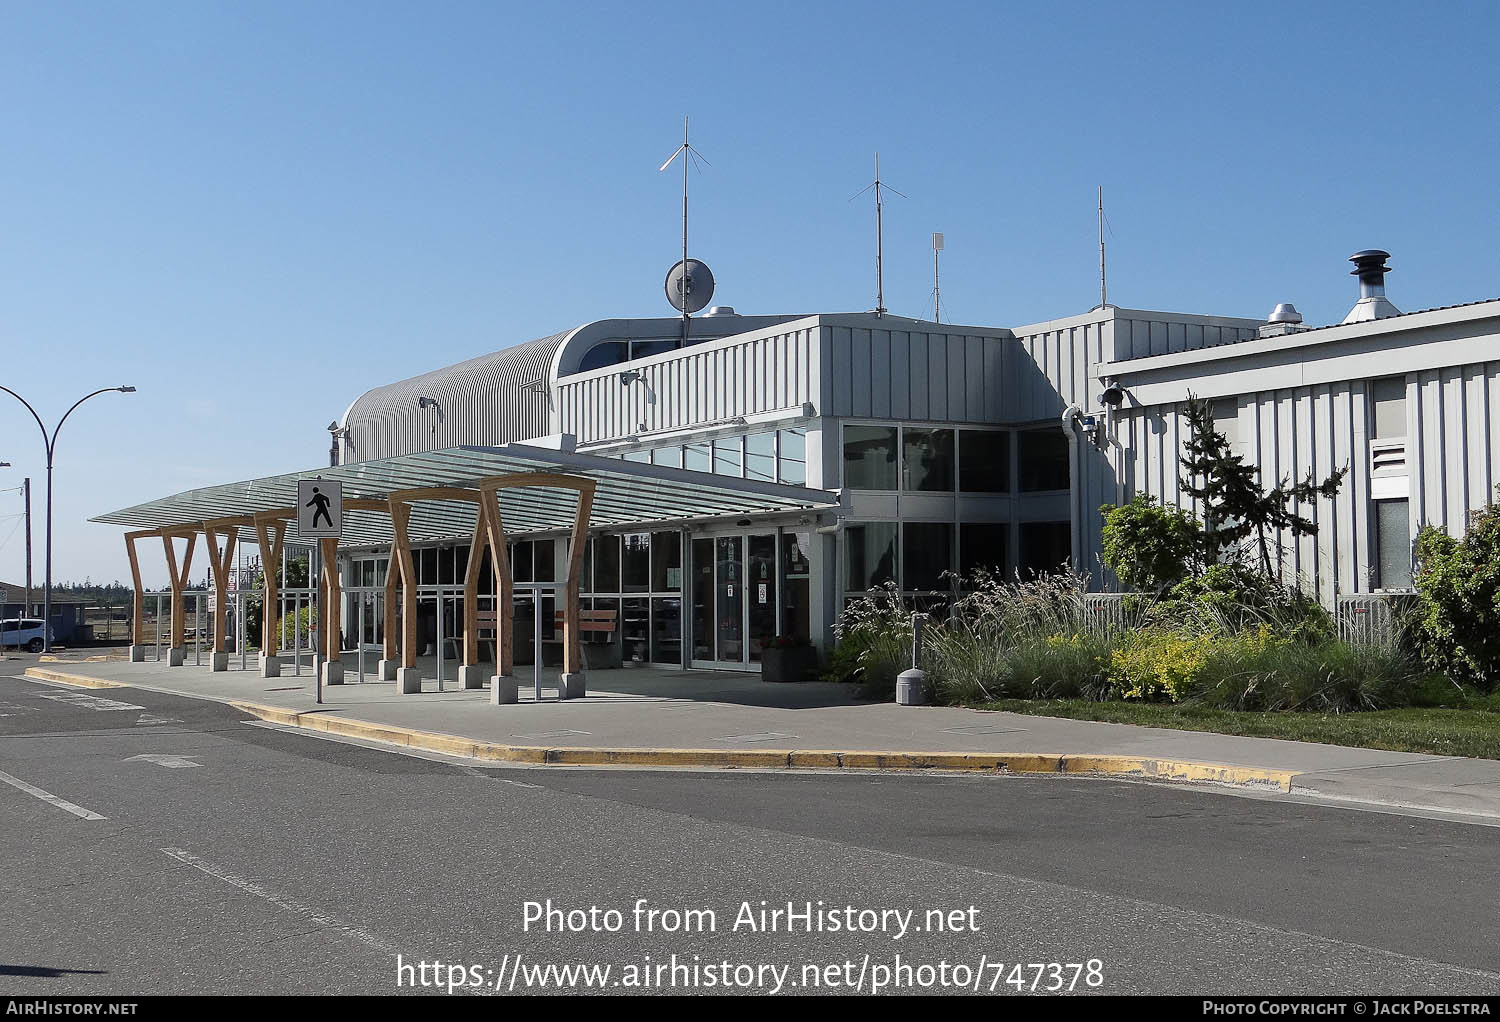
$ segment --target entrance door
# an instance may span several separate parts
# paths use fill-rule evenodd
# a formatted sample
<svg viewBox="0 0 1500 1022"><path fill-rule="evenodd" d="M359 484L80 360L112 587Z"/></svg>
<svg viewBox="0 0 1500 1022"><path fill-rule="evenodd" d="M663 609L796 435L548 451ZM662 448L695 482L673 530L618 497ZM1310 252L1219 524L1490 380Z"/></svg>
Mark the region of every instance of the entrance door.
<svg viewBox="0 0 1500 1022"><path fill-rule="evenodd" d="M776 591L776 534L728 534L692 540L692 664L698 667L741 670L756 669L760 660L760 638L775 633L777 598Z"/></svg>

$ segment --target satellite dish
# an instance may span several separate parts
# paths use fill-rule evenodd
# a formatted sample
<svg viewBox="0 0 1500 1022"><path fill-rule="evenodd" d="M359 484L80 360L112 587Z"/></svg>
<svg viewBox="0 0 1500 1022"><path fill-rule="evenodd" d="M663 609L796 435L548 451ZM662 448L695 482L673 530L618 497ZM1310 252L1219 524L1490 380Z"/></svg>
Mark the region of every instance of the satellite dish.
<svg viewBox="0 0 1500 1022"><path fill-rule="evenodd" d="M666 294L670 304L679 311L688 314L696 313L708 305L714 291L714 278L707 265L696 259L687 259L674 265L668 274L665 283Z"/></svg>

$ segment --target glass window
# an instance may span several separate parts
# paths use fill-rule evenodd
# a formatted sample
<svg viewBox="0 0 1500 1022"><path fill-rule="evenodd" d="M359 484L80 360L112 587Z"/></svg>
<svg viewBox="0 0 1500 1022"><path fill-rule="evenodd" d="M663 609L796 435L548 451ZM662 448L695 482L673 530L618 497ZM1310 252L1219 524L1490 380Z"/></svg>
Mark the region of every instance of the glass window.
<svg viewBox="0 0 1500 1022"><path fill-rule="evenodd" d="M680 445L656 449L653 453L652 458L653 463L657 465L675 468L681 468L683 464L683 454Z"/></svg>
<svg viewBox="0 0 1500 1022"><path fill-rule="evenodd" d="M709 441L700 441L686 445L684 452L684 467L693 471L709 472L713 471L712 446Z"/></svg>
<svg viewBox="0 0 1500 1022"><path fill-rule="evenodd" d="M658 663L680 664L681 660L682 602L681 598L657 598L651 600L652 631L651 646L651 661Z"/></svg>
<svg viewBox="0 0 1500 1022"><path fill-rule="evenodd" d="M810 636L810 564L812 533L808 531L787 531L781 536L782 564L782 618L780 635L806 638Z"/></svg>
<svg viewBox="0 0 1500 1022"><path fill-rule="evenodd" d="M966 492L985 493L1006 493L1010 487L1010 453L1011 435L1008 431L962 430L959 436L959 489Z"/></svg>
<svg viewBox="0 0 1500 1022"><path fill-rule="evenodd" d="M979 569L983 569L995 575L1006 577L1009 523L962 523L959 530L960 550L960 572L964 581L971 581Z"/></svg>
<svg viewBox="0 0 1500 1022"><path fill-rule="evenodd" d="M637 663L647 662L649 655L650 631L650 601L645 598L624 598L620 620L620 628L623 646L623 658L626 662Z"/></svg>
<svg viewBox="0 0 1500 1022"><path fill-rule="evenodd" d="M911 591L948 590L952 583L942 575L953 568L953 524L948 523L908 522L903 525L903 541L904 559L902 588Z"/></svg>
<svg viewBox="0 0 1500 1022"><path fill-rule="evenodd" d="M649 590L650 572L649 568L650 554L650 538L648 533L626 535L623 537L622 572L623 592L644 592Z"/></svg>
<svg viewBox="0 0 1500 1022"><path fill-rule="evenodd" d="M749 435L745 437L745 477L749 479L774 482L776 478L776 434L772 432Z"/></svg>
<svg viewBox="0 0 1500 1022"><path fill-rule="evenodd" d="M651 459L651 452L648 450L636 450L628 452L623 455L623 460L631 462L642 463L649 463Z"/></svg>
<svg viewBox="0 0 1500 1022"><path fill-rule="evenodd" d="M1225 436L1232 449L1238 442L1238 401L1234 398L1221 398L1210 403L1210 410L1216 431Z"/></svg>
<svg viewBox="0 0 1500 1022"><path fill-rule="evenodd" d="M1066 435L1060 427L1019 431L1018 436L1019 488L1022 492L1037 491L1066 490L1070 488L1070 454Z"/></svg>
<svg viewBox="0 0 1500 1022"><path fill-rule="evenodd" d="M1406 386L1404 377L1389 377L1373 381L1370 386L1373 425L1373 438L1378 439L1406 438L1408 431L1406 417Z"/></svg>
<svg viewBox="0 0 1500 1022"><path fill-rule="evenodd" d="M896 490L898 485L897 466L897 431L894 427L850 425L844 427L844 486L851 489L868 490Z"/></svg>
<svg viewBox="0 0 1500 1022"><path fill-rule="evenodd" d="M555 564L555 543L552 539L536 541L533 545L533 564L534 580L539 581L552 581L557 580Z"/></svg>
<svg viewBox="0 0 1500 1022"><path fill-rule="evenodd" d="M863 591L896 579L898 548L897 523L850 523L844 528L845 546L845 588L849 591Z"/></svg>
<svg viewBox="0 0 1500 1022"><path fill-rule="evenodd" d="M903 460L903 488L909 491L951 492L954 488L954 434L952 430L907 427L902 432Z"/></svg>
<svg viewBox="0 0 1500 1022"><path fill-rule="evenodd" d="M794 485L805 485L807 480L806 463L806 431L802 429L789 429L779 432L780 451L780 469L779 480L783 483Z"/></svg>
<svg viewBox="0 0 1500 1022"><path fill-rule="evenodd" d="M631 359L637 359L644 358L652 355L675 350L680 346L677 339L666 339L664 340L640 340L632 341L630 345Z"/></svg>
<svg viewBox="0 0 1500 1022"><path fill-rule="evenodd" d="M612 535L604 535L596 538L594 550L595 567L594 571L595 591L605 593L620 592L620 537Z"/></svg>
<svg viewBox="0 0 1500 1022"><path fill-rule="evenodd" d="M594 592L593 579L593 569L594 539L590 538L585 543L584 553L581 563L580 592L589 593Z"/></svg>
<svg viewBox="0 0 1500 1022"><path fill-rule="evenodd" d="M674 531L662 531L651 533L652 592L677 592L681 590L682 578L682 534Z"/></svg>
<svg viewBox="0 0 1500 1022"><path fill-rule="evenodd" d="M1031 522L1021 524L1019 528L1019 560L1022 577L1029 577L1063 571L1071 559L1071 526L1069 522Z"/></svg>
<svg viewBox="0 0 1500 1022"><path fill-rule="evenodd" d="M1408 499L1378 501L1375 505L1377 567L1376 587L1384 589L1409 589L1413 585L1411 537Z"/></svg>
<svg viewBox="0 0 1500 1022"><path fill-rule="evenodd" d="M583 372L625 362L629 358L627 341L606 341L595 345L581 359L578 372Z"/></svg>
<svg viewBox="0 0 1500 1022"><path fill-rule="evenodd" d="M741 476L742 438L738 436L720 438L713 441L713 472L717 474L736 477Z"/></svg>
<svg viewBox="0 0 1500 1022"><path fill-rule="evenodd" d="M532 581L536 578L533 573L533 543L529 541L515 543L511 550L512 575L513 581Z"/></svg>

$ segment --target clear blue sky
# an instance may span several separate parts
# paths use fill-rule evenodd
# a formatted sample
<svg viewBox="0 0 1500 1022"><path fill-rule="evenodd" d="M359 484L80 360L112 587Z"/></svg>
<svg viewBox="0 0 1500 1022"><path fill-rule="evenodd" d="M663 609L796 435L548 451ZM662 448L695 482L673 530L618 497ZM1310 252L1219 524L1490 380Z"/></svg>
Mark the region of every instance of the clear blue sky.
<svg viewBox="0 0 1500 1022"><path fill-rule="evenodd" d="M603 316L668 314L660 284L679 247L679 180L656 169L678 142L684 113L710 166L694 178L693 251L715 268L719 300L746 312L852 311L873 306L873 225L867 200L846 201L869 180L876 148L887 180L910 197L887 205L886 304L898 315L930 314L930 231L945 231L944 319L1009 326L1083 312L1097 301L1094 189L1103 184L1110 223L1110 300L1129 307L1264 317L1276 301L1295 301L1310 323L1337 321L1356 297L1345 257L1366 246L1393 251L1389 295L1405 310L1500 296L1494 44L1500 7L1491 3L1104 4L884 3L519 4L435 2L0 2L0 381L27 396L51 422L82 392L124 382L140 393L97 397L73 417L59 442L55 577L128 578L119 529L86 524L89 515L194 486L319 465L326 456L326 427L363 389ZM40 524L43 463L37 430L21 406L0 393L0 487L33 476ZM21 579L21 535L0 517L0 579Z"/></svg>

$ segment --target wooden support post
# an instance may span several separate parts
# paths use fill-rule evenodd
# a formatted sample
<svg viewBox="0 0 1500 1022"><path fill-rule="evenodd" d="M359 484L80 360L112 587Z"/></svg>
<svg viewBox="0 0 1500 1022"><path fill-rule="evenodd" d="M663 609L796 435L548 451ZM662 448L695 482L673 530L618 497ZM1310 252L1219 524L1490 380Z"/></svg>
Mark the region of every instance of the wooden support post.
<svg viewBox="0 0 1500 1022"><path fill-rule="evenodd" d="M133 586L132 600L131 645L137 647L144 647L144 591L135 544L137 539L156 534L150 531L125 533L125 539Z"/></svg>
<svg viewBox="0 0 1500 1022"><path fill-rule="evenodd" d="M402 589L401 662L404 668L415 668L417 663L417 578L409 538L410 505L394 495L390 499L390 510L394 539L394 555L400 568Z"/></svg>
<svg viewBox="0 0 1500 1022"><path fill-rule="evenodd" d="M197 535L195 531L186 533L186 545L183 560L179 569L176 553L175 536L163 534L162 538L168 566L171 591L171 649L185 649L185 588L190 576L192 559L196 543Z"/></svg>
<svg viewBox="0 0 1500 1022"><path fill-rule="evenodd" d="M481 505L481 518L485 521L497 597L496 674L507 677L514 673L514 656L513 633L514 628L513 581L507 542L498 505L498 492L495 488L484 489Z"/></svg>
<svg viewBox="0 0 1500 1022"><path fill-rule="evenodd" d="M463 665L467 667L477 666L479 661L478 618L478 585L488 533L485 517L482 510L477 515L465 574L462 624L463 634Z"/></svg>
<svg viewBox="0 0 1500 1022"><path fill-rule="evenodd" d="M323 626L324 638L323 657L329 663L339 662L341 653L341 610L342 590L337 568L338 538L321 538L320 543L322 561L320 595L323 605L320 610L319 616Z"/></svg>
<svg viewBox="0 0 1500 1022"><path fill-rule="evenodd" d="M397 587L400 573L399 560L396 554L396 546L393 538L388 554L384 587L382 636L382 658L387 661L397 660L398 648Z"/></svg>
<svg viewBox="0 0 1500 1022"><path fill-rule="evenodd" d="M580 596L582 564L587 542L595 484L592 480L582 480L579 489L578 503L571 541L568 574L565 589L563 672L568 675L583 671L580 625Z"/></svg>
<svg viewBox="0 0 1500 1022"><path fill-rule="evenodd" d="M279 625L278 610L279 584L277 576L286 533L286 523L278 518L257 515L254 520L262 562L263 586L263 601L261 651L261 656L275 656L279 648Z"/></svg>
<svg viewBox="0 0 1500 1022"><path fill-rule="evenodd" d="M205 550L209 559L215 593L215 605L212 618L213 652L227 652L226 622L228 581L227 567L232 561L237 534L232 527L225 531L225 549L220 552L218 527L213 523L205 522L203 527L205 540Z"/></svg>

